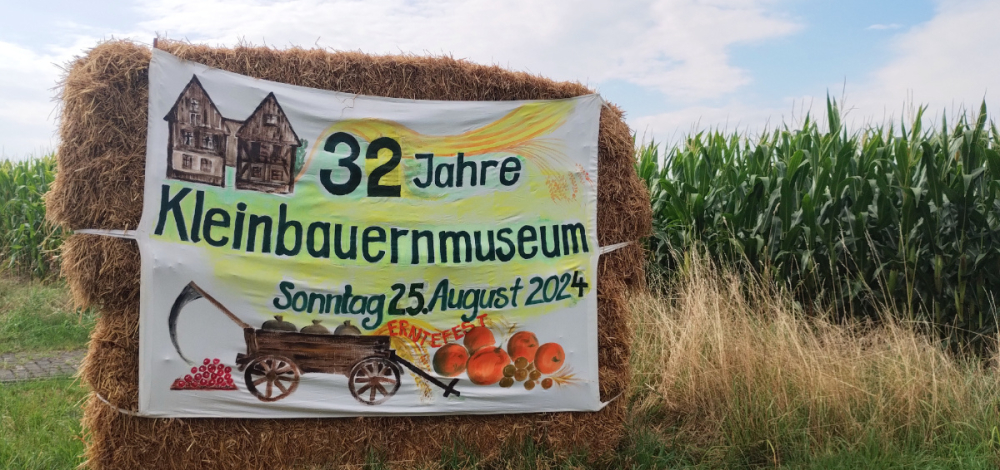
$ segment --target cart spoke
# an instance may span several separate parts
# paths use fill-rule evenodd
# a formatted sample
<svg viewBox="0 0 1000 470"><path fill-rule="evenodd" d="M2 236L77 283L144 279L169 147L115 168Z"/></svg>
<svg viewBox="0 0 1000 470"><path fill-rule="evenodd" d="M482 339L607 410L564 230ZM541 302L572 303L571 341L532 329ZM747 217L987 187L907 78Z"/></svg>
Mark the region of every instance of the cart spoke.
<svg viewBox="0 0 1000 470"><path fill-rule="evenodd" d="M374 402L375 400L376 392L376 388L374 387L373 386L370 390L370 396L369 401ZM378 385L380 384L376 383L376 387L380 386Z"/></svg>
<svg viewBox="0 0 1000 470"><path fill-rule="evenodd" d="M290 372L292 371L292 367L289 364L282 362L280 366L274 371L278 374L280 374Z"/></svg>
<svg viewBox="0 0 1000 470"><path fill-rule="evenodd" d="M284 394L288 393L288 391L283 384L279 381L275 381L274 384L280 391L281 389L282 394Z"/></svg>
<svg viewBox="0 0 1000 470"><path fill-rule="evenodd" d="M373 390L373 396L374 394L374 390L377 389L383 396L388 395L388 391L383 387L381 383L377 382L375 382Z"/></svg>
<svg viewBox="0 0 1000 470"><path fill-rule="evenodd" d="M258 379L253 382L254 386L255 386L259 385L267 380L267 378L266 376Z"/></svg>
<svg viewBox="0 0 1000 470"><path fill-rule="evenodd" d="M369 384L362 387L359 390L358 388L357 394L361 394L368 390L372 386Z"/></svg>
<svg viewBox="0 0 1000 470"><path fill-rule="evenodd" d="M259 364L261 368L264 373L270 372L272 368L271 365L271 361L270 359L266 359L262 361Z"/></svg>
<svg viewBox="0 0 1000 470"><path fill-rule="evenodd" d="M370 378L366 377L362 377L358 376L360 377L356 377L354 381L356 383L368 383L372 380Z"/></svg>

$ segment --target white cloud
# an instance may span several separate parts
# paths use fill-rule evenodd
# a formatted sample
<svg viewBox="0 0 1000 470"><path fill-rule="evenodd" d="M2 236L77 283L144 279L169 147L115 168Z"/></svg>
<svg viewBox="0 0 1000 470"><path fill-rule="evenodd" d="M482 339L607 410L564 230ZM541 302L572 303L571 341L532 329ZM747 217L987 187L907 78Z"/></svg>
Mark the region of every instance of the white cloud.
<svg viewBox="0 0 1000 470"><path fill-rule="evenodd" d="M902 28L902 25L895 23L889 24L872 24L865 29L869 30L893 30Z"/></svg>
<svg viewBox="0 0 1000 470"><path fill-rule="evenodd" d="M146 42L157 34L214 45L232 45L241 40L280 47L299 46L382 53L441 54L540 74L559 80L577 80L593 86L608 80L619 80L660 91L673 102L697 105L705 99L718 99L743 88L752 80L748 72L732 64L728 50L731 46L788 35L800 30L800 26L777 11L778 0L552 0L541 2L530 0L382 0L136 0L139 15L148 19L124 31L95 31L88 25L65 21L51 24L52 43L73 45L57 49L51 44L25 46L0 43L0 63L13 64L9 73L0 73L0 98L7 109L0 112L0 143L8 157L55 146L55 117L51 90L61 73L56 66L96 44L100 34L128 37Z"/></svg>
<svg viewBox="0 0 1000 470"><path fill-rule="evenodd" d="M0 127L4 139L0 143L0 157L20 157L27 153L39 153L50 150L54 147L54 111L56 106L52 99L53 92L51 88L55 86L60 71L54 63L58 61L54 55L40 54L15 44L0 41L0 104Z"/></svg>
<svg viewBox="0 0 1000 470"><path fill-rule="evenodd" d="M737 132L744 136L756 136L762 132L771 131L780 126L796 127L801 125L805 116L810 113L815 117L825 104L808 97L788 98L772 106L754 106L738 100L732 100L722 105L712 106L701 105L686 107L674 111L629 119L629 124L637 132L637 140L647 142L653 139L657 142L676 143L685 136L708 130L719 130L725 133Z"/></svg>
<svg viewBox="0 0 1000 470"><path fill-rule="evenodd" d="M848 104L856 115L878 119L884 116L891 116L898 120L905 109L913 105L928 105L930 113L938 115L947 108L949 115L962 106L977 110L984 97L994 113L1000 108L1000 61L996 60L995 46L1000 42L1000 28L996 28L996 21L1000 16L1000 3L992 0L945 0L939 2L936 14L930 21L916 26L896 36L892 44L894 56L887 64L874 72L870 80L853 93L848 94Z"/></svg>
<svg viewBox="0 0 1000 470"><path fill-rule="evenodd" d="M836 97L846 113L844 124L853 130L868 125L912 120L917 106L926 105L925 129L930 120L938 122L944 112L951 122L959 111L976 112L984 98L994 117L1000 108L1000 61L995 60L995 45L1000 43L1000 30L995 24L1000 15L1000 3L992 0L940 0L934 16L926 22L896 34L891 41L892 59L872 72L866 80L847 84L845 95ZM739 129L745 132L757 133L769 125L772 129L784 119L792 126L800 124L801 119L810 108L813 116L822 126L825 122L825 90L816 90L815 96L784 100L785 107L776 107L774 101L758 106L741 101L739 96L733 95L712 106L694 105L662 114L632 118L628 121L641 135L645 132L660 141L674 141L688 133L717 128ZM841 90L843 83L830 83L828 90Z"/></svg>
<svg viewBox="0 0 1000 470"><path fill-rule="evenodd" d="M618 2L566 0L497 2L493 0L393 0L382 2L349 0L334 2L307 0L276 2L233 0L159 0L143 3L143 9L152 19L140 27L201 42L231 44L241 38L281 46L295 44L307 47L317 44L339 50L362 50L369 53L445 53L483 63L494 63L555 78L593 82L616 79L658 89L673 99L688 101L722 96L749 82L747 73L731 64L726 50L730 45L790 34L800 26L768 11L768 0L667 0L649 1L627 0Z"/></svg>

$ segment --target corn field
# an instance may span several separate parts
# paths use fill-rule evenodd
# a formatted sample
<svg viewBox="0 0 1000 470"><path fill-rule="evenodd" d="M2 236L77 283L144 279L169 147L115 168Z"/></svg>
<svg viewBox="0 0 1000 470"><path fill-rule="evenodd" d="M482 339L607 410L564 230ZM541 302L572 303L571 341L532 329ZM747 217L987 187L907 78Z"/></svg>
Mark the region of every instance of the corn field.
<svg viewBox="0 0 1000 470"><path fill-rule="evenodd" d="M649 242L651 262L668 272L676 266L678 254L697 245L714 259L741 265L790 289L806 311L832 306L841 315L870 318L891 310L908 320L935 327L954 346L976 346L985 335L997 335L997 304L1000 288L1000 135L982 105L977 115L925 128L922 108L909 126L874 126L854 133L844 130L836 103L827 99L828 130L823 131L808 117L799 129L784 128L752 138L715 131L688 136L681 144L663 147L651 143L638 148L637 170L650 189L655 231Z"/></svg>
<svg viewBox="0 0 1000 470"><path fill-rule="evenodd" d="M54 154L39 158L33 158L15 162L4 160L0 162L0 240L0 269L19 275L43 278L55 273L58 261L58 248L62 239L61 230L46 222L43 196L54 179L56 164Z"/></svg>

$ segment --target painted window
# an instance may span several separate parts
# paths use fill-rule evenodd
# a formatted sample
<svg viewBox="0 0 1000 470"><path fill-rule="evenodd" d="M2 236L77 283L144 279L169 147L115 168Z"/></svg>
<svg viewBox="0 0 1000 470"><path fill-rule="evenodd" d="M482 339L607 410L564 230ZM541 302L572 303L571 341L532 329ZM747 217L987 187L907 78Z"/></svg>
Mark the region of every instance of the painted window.
<svg viewBox="0 0 1000 470"><path fill-rule="evenodd" d="M280 170L271 170L270 175L270 179L273 181L279 181L283 179L282 177L282 173L284 173Z"/></svg>
<svg viewBox="0 0 1000 470"><path fill-rule="evenodd" d="M277 124L277 116L278 115L269 113L264 115L264 121L265 125L272 126L276 126Z"/></svg>
<svg viewBox="0 0 1000 470"><path fill-rule="evenodd" d="M256 178L260 178L262 173L262 169L260 165L256 165L251 167L251 177Z"/></svg>
<svg viewBox="0 0 1000 470"><path fill-rule="evenodd" d="M198 126L199 125L200 117L199 113L193 112L191 113L190 114L190 124L194 126Z"/></svg>
<svg viewBox="0 0 1000 470"><path fill-rule="evenodd" d="M203 147L204 149L208 149L210 150L215 148L214 141L214 136L210 135L206 135L203 140Z"/></svg>
<svg viewBox="0 0 1000 470"><path fill-rule="evenodd" d="M193 141L193 137L192 132L184 130L186 131L182 131L182 140L184 145L191 146Z"/></svg>
<svg viewBox="0 0 1000 470"><path fill-rule="evenodd" d="M199 101L196 99L192 98L189 103L190 109L192 113L194 113L199 112L200 108L199 105Z"/></svg>
<svg viewBox="0 0 1000 470"><path fill-rule="evenodd" d="M200 170L203 172L211 172L212 170L212 161L207 158L201 158L200 163Z"/></svg>
<svg viewBox="0 0 1000 470"><path fill-rule="evenodd" d="M182 159L182 169L192 169L193 165L193 158L192 156L187 154L183 154Z"/></svg>

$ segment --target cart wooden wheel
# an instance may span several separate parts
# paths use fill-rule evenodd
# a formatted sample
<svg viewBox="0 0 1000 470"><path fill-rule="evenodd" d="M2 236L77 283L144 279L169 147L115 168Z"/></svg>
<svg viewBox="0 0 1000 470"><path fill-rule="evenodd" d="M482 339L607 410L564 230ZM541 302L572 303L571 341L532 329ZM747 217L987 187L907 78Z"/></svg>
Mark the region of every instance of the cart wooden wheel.
<svg viewBox="0 0 1000 470"><path fill-rule="evenodd" d="M279 400L291 394L298 386L300 375L299 367L286 357L265 355L252 360L246 368L245 377L247 389L261 401L272 402Z"/></svg>
<svg viewBox="0 0 1000 470"><path fill-rule="evenodd" d="M350 393L359 401L368 405L377 405L392 397L400 387L400 367L386 358L380 357L369 357L355 364L348 376Z"/></svg>

